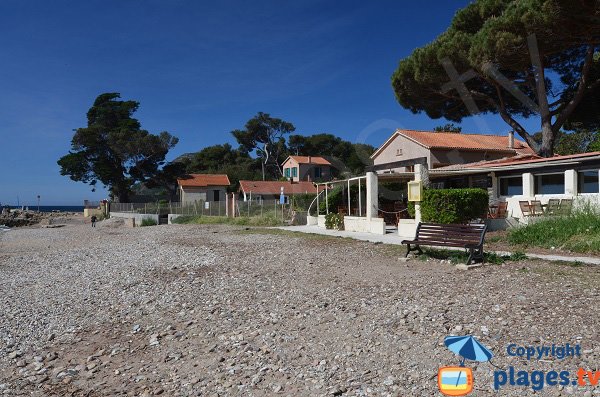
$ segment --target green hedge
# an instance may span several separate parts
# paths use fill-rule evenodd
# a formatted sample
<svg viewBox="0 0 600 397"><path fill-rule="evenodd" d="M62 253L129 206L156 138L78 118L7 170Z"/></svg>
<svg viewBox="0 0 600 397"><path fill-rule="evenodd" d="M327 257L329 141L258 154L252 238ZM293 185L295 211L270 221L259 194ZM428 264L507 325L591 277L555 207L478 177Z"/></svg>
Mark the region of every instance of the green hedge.
<svg viewBox="0 0 600 397"><path fill-rule="evenodd" d="M486 212L489 204L489 198L487 190L476 188L466 188L464 189L428 189L424 191L421 206L421 211L422 221L429 222L446 224L459 223L467 223L472 220L485 217Z"/></svg>

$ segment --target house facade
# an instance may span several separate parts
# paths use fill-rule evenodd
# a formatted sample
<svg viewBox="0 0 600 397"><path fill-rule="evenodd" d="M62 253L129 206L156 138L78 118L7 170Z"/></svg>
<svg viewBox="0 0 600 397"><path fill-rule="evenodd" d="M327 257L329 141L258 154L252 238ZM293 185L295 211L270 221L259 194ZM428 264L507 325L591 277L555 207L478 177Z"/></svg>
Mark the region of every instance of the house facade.
<svg viewBox="0 0 600 397"><path fill-rule="evenodd" d="M193 203L199 201L226 201L227 188L231 185L228 176L223 174L190 174L188 178L184 178L178 179L178 194L180 198L180 202L184 205Z"/></svg>
<svg viewBox="0 0 600 397"><path fill-rule="evenodd" d="M331 164L329 161L322 157L314 156L289 156L282 165L284 177L295 182L304 181L328 181L332 179Z"/></svg>
<svg viewBox="0 0 600 397"><path fill-rule="evenodd" d="M390 169L381 172L412 172L414 168L410 165L393 167L394 163L418 159L425 159L429 169L433 169L451 165L472 163L480 161L487 161L522 155L533 154L532 150L523 142L514 138L512 132L507 136L470 134L408 130L396 130L384 144L375 151L371 157L375 165L390 164Z"/></svg>

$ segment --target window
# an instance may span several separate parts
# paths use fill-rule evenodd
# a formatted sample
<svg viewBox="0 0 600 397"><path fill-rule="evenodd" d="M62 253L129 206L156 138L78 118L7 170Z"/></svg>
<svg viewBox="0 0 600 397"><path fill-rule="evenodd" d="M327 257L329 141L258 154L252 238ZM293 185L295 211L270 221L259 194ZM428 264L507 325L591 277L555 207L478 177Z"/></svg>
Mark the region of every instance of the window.
<svg viewBox="0 0 600 397"><path fill-rule="evenodd" d="M218 190L214 190L213 193L213 201L220 201L220 191Z"/></svg>
<svg viewBox="0 0 600 397"><path fill-rule="evenodd" d="M315 178L321 178L322 174L322 170L321 167L315 167L314 172Z"/></svg>
<svg viewBox="0 0 600 397"><path fill-rule="evenodd" d="M402 156L403 154L403 152L401 148L399 148L398 150L397 148L396 155L397 156Z"/></svg>
<svg viewBox="0 0 600 397"><path fill-rule="evenodd" d="M599 193L599 170L588 170L586 171L582 171L578 172L578 193Z"/></svg>
<svg viewBox="0 0 600 397"><path fill-rule="evenodd" d="M298 176L297 173L298 169L297 167L293 167L292 170L292 175L293 177L297 177Z"/></svg>
<svg viewBox="0 0 600 397"><path fill-rule="evenodd" d="M523 195L523 180L521 176L517 176L513 177L503 177L499 178L499 196L504 196Z"/></svg>
<svg viewBox="0 0 600 397"><path fill-rule="evenodd" d="M289 178L290 176L290 168L285 168L284 170L284 174L286 178Z"/></svg>
<svg viewBox="0 0 600 397"><path fill-rule="evenodd" d="M564 173L560 173L554 174L535 175L535 194L564 194L565 190L565 186L564 179L565 181Z"/></svg>

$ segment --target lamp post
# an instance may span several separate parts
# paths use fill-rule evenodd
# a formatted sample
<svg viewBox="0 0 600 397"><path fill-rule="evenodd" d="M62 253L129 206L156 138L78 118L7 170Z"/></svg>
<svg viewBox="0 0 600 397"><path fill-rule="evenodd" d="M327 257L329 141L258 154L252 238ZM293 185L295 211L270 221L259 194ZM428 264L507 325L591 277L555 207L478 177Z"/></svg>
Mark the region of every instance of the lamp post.
<svg viewBox="0 0 600 397"><path fill-rule="evenodd" d="M38 214L40 211L40 195L37 195L38 207Z"/></svg>

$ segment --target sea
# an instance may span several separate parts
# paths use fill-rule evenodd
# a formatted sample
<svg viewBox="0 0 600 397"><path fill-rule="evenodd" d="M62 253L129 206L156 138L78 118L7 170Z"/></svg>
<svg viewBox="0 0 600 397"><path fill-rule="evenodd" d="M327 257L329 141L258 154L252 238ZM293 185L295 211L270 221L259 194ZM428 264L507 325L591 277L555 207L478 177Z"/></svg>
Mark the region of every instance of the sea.
<svg viewBox="0 0 600 397"><path fill-rule="evenodd" d="M85 206L44 206L40 205L38 210L41 212L54 212L58 211L63 212L83 212ZM37 212L38 208L37 204L32 206L8 206L12 209L19 209L23 208L28 209Z"/></svg>

